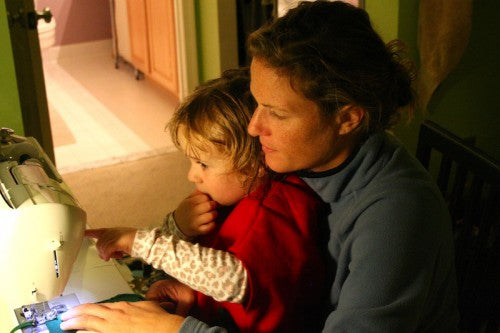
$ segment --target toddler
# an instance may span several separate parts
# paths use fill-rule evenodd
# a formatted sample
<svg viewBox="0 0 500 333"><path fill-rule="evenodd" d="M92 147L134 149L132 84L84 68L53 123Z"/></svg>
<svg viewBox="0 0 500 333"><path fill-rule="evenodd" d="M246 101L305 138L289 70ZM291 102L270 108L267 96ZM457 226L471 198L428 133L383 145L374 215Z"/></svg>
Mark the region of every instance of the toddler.
<svg viewBox="0 0 500 333"><path fill-rule="evenodd" d="M260 143L245 132L256 104L249 91L249 75L247 69L225 71L221 78L210 81L198 87L180 106L168 126L173 140L191 161L187 179L195 184L197 190L182 201L176 210L167 216L162 226L148 230L121 228L87 230L86 235L97 238L97 248L101 257L106 260L124 253L141 258L155 268L163 270L175 279L156 282L145 296L150 299L166 299L176 304L176 313L190 314L208 323L237 329L244 332L299 332L320 330L316 326L323 322L322 313L325 295L325 276L318 230L324 218L322 201L297 176L272 174L264 165Z"/></svg>

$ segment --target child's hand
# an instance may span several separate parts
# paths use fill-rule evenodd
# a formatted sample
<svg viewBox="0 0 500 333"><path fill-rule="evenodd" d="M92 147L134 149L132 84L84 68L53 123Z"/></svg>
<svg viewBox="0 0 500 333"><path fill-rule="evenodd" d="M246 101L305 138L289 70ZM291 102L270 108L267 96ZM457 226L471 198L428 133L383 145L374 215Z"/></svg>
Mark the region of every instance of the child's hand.
<svg viewBox="0 0 500 333"><path fill-rule="evenodd" d="M107 261L111 258L121 258L125 254L130 254L137 229L133 228L104 228L100 229L89 229L85 231L85 237L97 238L96 248L101 259Z"/></svg>
<svg viewBox="0 0 500 333"><path fill-rule="evenodd" d="M195 294L194 290L178 281L173 279L167 279L163 280L157 281L151 285L145 296L149 300L157 301L170 312L184 316L186 316L195 301Z"/></svg>
<svg viewBox="0 0 500 333"><path fill-rule="evenodd" d="M215 220L217 216L217 209L218 204L210 198L210 196L199 191L195 191L180 203L174 213L175 220L178 227L182 232L185 235L189 237L193 237L211 232L215 226Z"/></svg>

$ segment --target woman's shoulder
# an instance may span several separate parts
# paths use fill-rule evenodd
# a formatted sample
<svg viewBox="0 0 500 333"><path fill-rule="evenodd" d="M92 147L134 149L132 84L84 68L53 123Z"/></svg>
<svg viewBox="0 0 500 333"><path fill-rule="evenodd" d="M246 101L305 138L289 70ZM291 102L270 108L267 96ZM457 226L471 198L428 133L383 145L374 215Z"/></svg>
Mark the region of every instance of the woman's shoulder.
<svg viewBox="0 0 500 333"><path fill-rule="evenodd" d="M411 155L400 141L392 135L381 131L370 136L359 147L343 164L333 169L318 173L299 173L302 178L326 201L337 200L343 197L373 191L380 191L380 186L385 187L384 192L396 186L410 182L420 186L422 182L427 186L431 183L430 178L425 170L416 159Z"/></svg>

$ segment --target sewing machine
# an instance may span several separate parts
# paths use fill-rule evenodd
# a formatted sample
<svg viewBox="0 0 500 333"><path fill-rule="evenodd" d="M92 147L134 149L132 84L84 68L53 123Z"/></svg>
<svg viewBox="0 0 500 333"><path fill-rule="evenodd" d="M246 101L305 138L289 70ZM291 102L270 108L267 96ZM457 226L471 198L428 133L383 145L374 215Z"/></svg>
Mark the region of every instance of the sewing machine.
<svg viewBox="0 0 500 333"><path fill-rule="evenodd" d="M133 278L129 269L112 260L105 262L99 258L93 241L83 237L86 224L86 214L48 157L35 139L15 135L12 130L0 128L0 311L0 332L7 332L29 316L33 309L42 307L48 309L47 315L57 314L77 304L97 302L110 298L118 294L134 293L128 283ZM39 332L39 326L25 332Z"/></svg>
<svg viewBox="0 0 500 333"><path fill-rule="evenodd" d="M82 243L86 222L86 215L48 157L35 139L16 136L11 129L0 128L0 260L1 270L0 297L1 309L14 309L23 305L46 301L61 295L68 281ZM6 314L2 312L2 323Z"/></svg>

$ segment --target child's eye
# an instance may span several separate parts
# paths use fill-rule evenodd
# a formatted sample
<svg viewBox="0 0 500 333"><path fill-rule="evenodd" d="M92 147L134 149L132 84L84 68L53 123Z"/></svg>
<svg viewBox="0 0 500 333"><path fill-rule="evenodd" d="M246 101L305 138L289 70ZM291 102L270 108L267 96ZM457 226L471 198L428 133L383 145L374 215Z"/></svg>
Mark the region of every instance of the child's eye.
<svg viewBox="0 0 500 333"><path fill-rule="evenodd" d="M204 163L200 161L197 161L197 165L198 163L202 169L205 169L209 167Z"/></svg>

